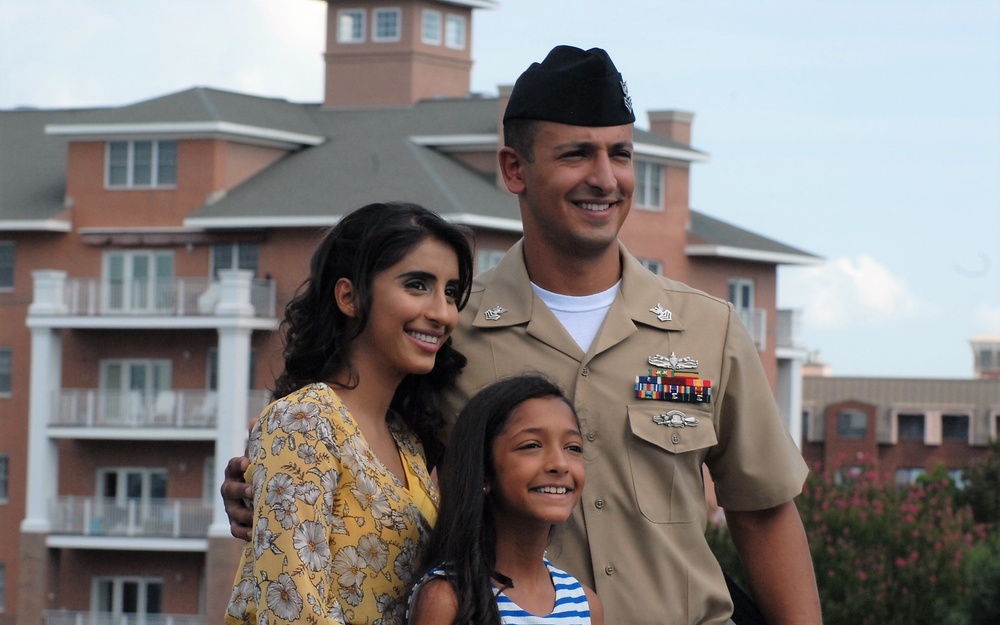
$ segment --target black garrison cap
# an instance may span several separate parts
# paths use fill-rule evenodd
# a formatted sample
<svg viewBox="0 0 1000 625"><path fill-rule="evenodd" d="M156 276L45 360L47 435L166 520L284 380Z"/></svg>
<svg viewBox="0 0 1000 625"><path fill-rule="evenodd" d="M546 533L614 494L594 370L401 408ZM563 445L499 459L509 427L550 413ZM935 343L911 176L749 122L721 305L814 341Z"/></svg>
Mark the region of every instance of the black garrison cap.
<svg viewBox="0 0 1000 625"><path fill-rule="evenodd" d="M521 74L513 87L503 120L522 119L549 121L571 125L592 127L615 126L635 123L635 118L625 82L607 53L598 47L586 51L572 46L558 46L553 48L541 63L534 63Z"/></svg>

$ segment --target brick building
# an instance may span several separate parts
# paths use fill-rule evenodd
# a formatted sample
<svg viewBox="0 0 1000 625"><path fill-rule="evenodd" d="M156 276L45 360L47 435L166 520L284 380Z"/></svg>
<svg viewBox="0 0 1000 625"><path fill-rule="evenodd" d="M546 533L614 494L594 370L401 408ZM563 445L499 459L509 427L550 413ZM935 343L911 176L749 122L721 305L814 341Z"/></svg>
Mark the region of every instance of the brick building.
<svg viewBox="0 0 1000 625"><path fill-rule="evenodd" d="M240 545L231 538L218 495L223 461L242 452L248 421L261 410L282 364L276 328L284 305L304 278L309 257L324 230L349 210L375 200L405 199L425 205L474 230L477 270L491 267L521 233L516 199L497 183L498 126L508 89L495 98L469 95L471 11L498 6L489 0L329 0L325 102L301 104L198 87L114 109L0 111L0 454L0 525L9 537L0 542L0 625L56 625L85 622L196 625L218 622L228 599ZM692 113L665 110L650 112L646 129L635 130L637 186L633 212L621 233L627 247L650 267L734 302L746 321L793 435L798 435L804 351L796 339L795 313L776 309L776 266L819 262L815 256L689 209L689 168L708 156L691 145Z"/></svg>

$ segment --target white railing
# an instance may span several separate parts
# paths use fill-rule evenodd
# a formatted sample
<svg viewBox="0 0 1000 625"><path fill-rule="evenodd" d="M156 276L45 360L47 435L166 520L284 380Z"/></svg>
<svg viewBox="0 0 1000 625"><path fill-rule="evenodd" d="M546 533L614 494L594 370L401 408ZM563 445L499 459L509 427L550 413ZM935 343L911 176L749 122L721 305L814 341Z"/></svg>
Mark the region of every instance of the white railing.
<svg viewBox="0 0 1000 625"><path fill-rule="evenodd" d="M767 311L764 309L755 308L753 309L738 309L739 316L748 330L753 341L759 352L766 348L767 326Z"/></svg>
<svg viewBox="0 0 1000 625"><path fill-rule="evenodd" d="M57 427L73 427L196 428L214 428L217 423L218 394L214 391L196 390L162 390L153 395L135 391L103 391L92 389L63 389L57 392L49 425ZM257 417L269 401L270 395L266 390L248 391L247 420Z"/></svg>
<svg viewBox="0 0 1000 625"><path fill-rule="evenodd" d="M198 615L156 614L119 613L60 610L56 611L47 611L44 616L44 625L205 625L206 620L204 616Z"/></svg>
<svg viewBox="0 0 1000 625"><path fill-rule="evenodd" d="M805 349L805 345L801 336L801 320L802 316L800 311L795 309L785 309L777 311L776 328L776 339L777 347L782 348Z"/></svg>
<svg viewBox="0 0 1000 625"><path fill-rule="evenodd" d="M57 497L50 505L50 517L53 534L98 536L205 538L212 517L212 508L200 499L168 499L119 501L114 498L82 497Z"/></svg>
<svg viewBox="0 0 1000 625"><path fill-rule="evenodd" d="M221 286L219 282L208 278L190 277L167 281L131 280L114 282L95 278L87 279L69 279L65 281L64 301L69 315L86 316L208 316L214 314L216 305L219 301ZM270 317L274 315L276 304L276 292L274 280L256 279L251 281L250 300L256 317Z"/></svg>

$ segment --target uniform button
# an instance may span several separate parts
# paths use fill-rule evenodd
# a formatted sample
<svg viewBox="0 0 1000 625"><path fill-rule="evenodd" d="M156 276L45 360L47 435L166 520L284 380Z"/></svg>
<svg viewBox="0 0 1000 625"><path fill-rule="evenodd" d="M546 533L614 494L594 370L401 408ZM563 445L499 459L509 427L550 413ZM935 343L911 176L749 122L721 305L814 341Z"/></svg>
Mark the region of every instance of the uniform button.
<svg viewBox="0 0 1000 625"><path fill-rule="evenodd" d="M602 498L598 498L595 502L595 507L599 509L603 508L605 504L604 500Z"/></svg>
<svg viewBox="0 0 1000 625"><path fill-rule="evenodd" d="M588 366L584 366L581 371L581 375L585 377L589 375L589 368Z"/></svg>
<svg viewBox="0 0 1000 625"><path fill-rule="evenodd" d="M597 438L597 435L595 431L591 431L587 433L587 440L592 442L593 441Z"/></svg>
<svg viewBox="0 0 1000 625"><path fill-rule="evenodd" d="M605 567L605 571L606 575L610 576L614 574L614 568L612 565L608 565Z"/></svg>
<svg viewBox="0 0 1000 625"><path fill-rule="evenodd" d="M674 432L671 439L674 444L678 444L680 442L681 438L679 434L675 433Z"/></svg>

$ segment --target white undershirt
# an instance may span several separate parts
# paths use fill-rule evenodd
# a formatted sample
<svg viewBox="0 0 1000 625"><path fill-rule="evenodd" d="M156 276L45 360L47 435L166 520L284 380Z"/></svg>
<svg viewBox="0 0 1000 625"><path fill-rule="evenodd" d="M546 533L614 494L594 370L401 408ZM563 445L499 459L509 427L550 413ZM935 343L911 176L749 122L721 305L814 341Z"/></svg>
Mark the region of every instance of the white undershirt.
<svg viewBox="0 0 1000 625"><path fill-rule="evenodd" d="M554 293L543 289L533 283L531 285L534 292L552 312L585 353L588 351L619 290L621 280L604 292L583 296L571 296Z"/></svg>

